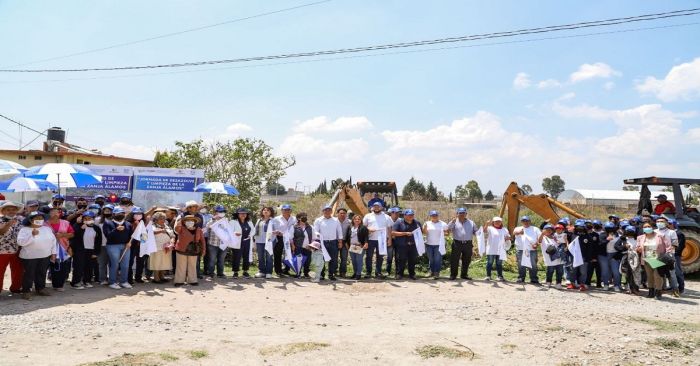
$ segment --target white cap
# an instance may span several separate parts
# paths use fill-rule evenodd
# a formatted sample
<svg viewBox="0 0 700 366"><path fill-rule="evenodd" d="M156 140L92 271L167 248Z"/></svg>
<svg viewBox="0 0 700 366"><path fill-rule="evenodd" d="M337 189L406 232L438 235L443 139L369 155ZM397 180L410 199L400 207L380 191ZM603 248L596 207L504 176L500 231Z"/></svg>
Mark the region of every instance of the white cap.
<svg viewBox="0 0 700 366"><path fill-rule="evenodd" d="M190 200L185 203L185 207L198 206L200 205L195 201L194 200Z"/></svg>
<svg viewBox="0 0 700 366"><path fill-rule="evenodd" d="M493 217L492 221L494 222L498 221L502 222L504 220L500 217L497 216Z"/></svg>

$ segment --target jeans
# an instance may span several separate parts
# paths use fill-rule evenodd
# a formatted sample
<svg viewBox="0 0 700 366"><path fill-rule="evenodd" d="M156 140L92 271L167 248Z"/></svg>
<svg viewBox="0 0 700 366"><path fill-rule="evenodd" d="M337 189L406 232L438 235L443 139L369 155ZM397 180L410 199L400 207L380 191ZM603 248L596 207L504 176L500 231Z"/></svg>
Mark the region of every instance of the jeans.
<svg viewBox="0 0 700 366"><path fill-rule="evenodd" d="M610 283L612 278L613 285L617 287L621 287L621 275L619 269L620 261L613 258L614 253L608 253L605 255L598 255L598 262L601 268L601 272L602 282L606 285Z"/></svg>
<svg viewBox="0 0 700 366"><path fill-rule="evenodd" d="M568 278L571 284L577 285L581 285L585 284L587 278L588 262L584 262L581 266L575 267L566 267L567 273Z"/></svg>
<svg viewBox="0 0 700 366"><path fill-rule="evenodd" d="M109 258L107 250L105 245L103 245L97 259L99 271L97 275L97 281L108 281Z"/></svg>
<svg viewBox="0 0 700 366"><path fill-rule="evenodd" d="M498 277L501 278L503 277L503 271L502 260L500 260L500 256L498 255L489 255L491 254L487 255L487 263L486 267L487 277L491 279L491 275L494 262L495 262Z"/></svg>
<svg viewBox="0 0 700 366"><path fill-rule="evenodd" d="M258 271L263 274L272 274L273 266L273 260L272 256L265 249L265 243L256 243L258 259Z"/></svg>
<svg viewBox="0 0 700 366"><path fill-rule="evenodd" d="M109 244L104 247L106 250L109 257L109 284L111 285L117 283L123 283L127 282L130 250L126 248L126 252L120 262L119 259L127 246L125 244ZM117 277L117 273L119 270L118 278Z"/></svg>
<svg viewBox="0 0 700 366"><path fill-rule="evenodd" d="M243 271L246 272L250 269L250 241L251 240L247 239L241 242L241 249L233 249L233 262L232 267L234 273L238 272L240 267L241 261L243 262L242 267Z"/></svg>
<svg viewBox="0 0 700 366"><path fill-rule="evenodd" d="M429 262L429 266L431 273L439 273L441 269L442 263L442 256L439 251L439 245L430 245L426 244L425 246L427 255Z"/></svg>
<svg viewBox="0 0 700 366"><path fill-rule="evenodd" d="M373 256L376 250L376 252L375 276L380 276L382 273L382 264L384 256L379 254L378 245L378 240L368 240L368 248L366 252L365 262L366 272L366 276L371 276L372 270L372 262Z"/></svg>
<svg viewBox="0 0 700 366"><path fill-rule="evenodd" d="M312 252L310 260L312 265L314 266L315 276L314 274L314 279L317 283L319 281L322 275L321 273L323 269L325 263L323 255L322 250L316 250Z"/></svg>
<svg viewBox="0 0 700 366"><path fill-rule="evenodd" d="M141 281L143 280L144 271L146 272L146 276L150 277L151 273L148 269L147 270L148 266L147 262L149 257L148 255L142 256L140 254L140 247L141 243L134 240L130 249L129 272L128 278L130 283L134 280ZM135 263L136 265L135 271L133 268Z"/></svg>
<svg viewBox="0 0 700 366"><path fill-rule="evenodd" d="M681 257L680 255L675 255L675 271L676 279L678 283L678 288L680 292L684 292L684 275L682 270Z"/></svg>
<svg viewBox="0 0 700 366"><path fill-rule="evenodd" d="M62 262L57 258L55 263L52 263L50 267L51 274L52 288L63 288L64 285L71 271L72 261L73 263L73 258L68 258Z"/></svg>
<svg viewBox="0 0 700 366"><path fill-rule="evenodd" d="M396 269L397 275L403 277L407 264L408 266L408 272L410 277L415 277L415 268L418 255L416 245L401 244L395 247L397 264L396 262Z"/></svg>
<svg viewBox="0 0 700 366"><path fill-rule="evenodd" d="M338 247L338 240L327 240L323 243L330 257L329 266L329 276L334 277L336 273L337 269ZM325 264L323 269L320 277L325 277Z"/></svg>
<svg viewBox="0 0 700 366"><path fill-rule="evenodd" d="M387 261L386 266L387 274L391 275L392 271L392 263L394 259L395 255L395 250L393 246L393 245L387 247L387 255L386 257Z"/></svg>
<svg viewBox="0 0 700 366"><path fill-rule="evenodd" d="M45 288L46 284L46 276L50 261L49 257L44 257L46 258L21 259L24 270L22 281L22 287L21 291L28 294L31 290L33 284L37 292Z"/></svg>
<svg viewBox="0 0 700 366"><path fill-rule="evenodd" d="M353 275L356 276L360 276L362 273L363 262L365 250L364 250L360 253L350 253L351 260L353 269Z"/></svg>
<svg viewBox="0 0 700 366"><path fill-rule="evenodd" d="M209 260L207 264L206 272L212 276L216 273L219 277L224 275L224 264L227 251L219 248L219 246L213 245L208 245L207 251ZM216 266L216 272L214 271Z"/></svg>
<svg viewBox="0 0 700 366"><path fill-rule="evenodd" d="M563 265L559 264L561 265L547 266L546 273L546 282L551 284L553 275L556 273L556 281L557 285L562 283L563 271Z"/></svg>
<svg viewBox="0 0 700 366"><path fill-rule="evenodd" d="M460 261L461 258L461 278L465 278L468 277L468 271L473 251L473 245L471 240L465 241L454 240L451 247L450 266L450 278L457 278Z"/></svg>
<svg viewBox="0 0 700 366"><path fill-rule="evenodd" d="M537 262L537 250L529 250L530 264L532 268L528 268L521 265L523 250L517 250L516 256L517 260L518 268L518 279L525 282L526 273L526 269L529 274L530 282L534 283L539 281L537 271L538 273Z"/></svg>
<svg viewBox="0 0 700 366"><path fill-rule="evenodd" d="M342 248L339 249L339 273L341 276L345 276L347 272L348 252L348 248L347 244L344 244Z"/></svg>
<svg viewBox="0 0 700 366"><path fill-rule="evenodd" d="M600 263L590 261L592 262L585 262L587 263L587 267L586 278L585 284L589 286L591 285L592 278L594 273L595 273L596 277L596 285L600 286L602 282L602 276ZM597 259L597 257L594 258Z"/></svg>
<svg viewBox="0 0 700 366"><path fill-rule="evenodd" d="M277 236L277 240L273 245L273 258L274 270L277 275L285 274L289 272L289 267L285 264L283 270L283 266L284 248L283 236Z"/></svg>

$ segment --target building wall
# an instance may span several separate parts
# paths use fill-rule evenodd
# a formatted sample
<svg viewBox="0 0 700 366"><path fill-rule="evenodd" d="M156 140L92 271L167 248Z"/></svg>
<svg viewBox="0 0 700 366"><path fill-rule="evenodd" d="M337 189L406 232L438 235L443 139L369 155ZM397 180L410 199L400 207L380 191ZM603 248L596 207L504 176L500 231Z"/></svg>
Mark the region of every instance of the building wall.
<svg viewBox="0 0 700 366"><path fill-rule="evenodd" d="M15 152L0 152L0 159L16 162L28 167L49 163L87 164L94 165L112 165L125 166L148 167L153 166L152 162L148 161L142 161L117 157L112 157L96 155L78 155L74 154L62 155L56 155L41 153L34 153L31 151L23 152L22 154Z"/></svg>

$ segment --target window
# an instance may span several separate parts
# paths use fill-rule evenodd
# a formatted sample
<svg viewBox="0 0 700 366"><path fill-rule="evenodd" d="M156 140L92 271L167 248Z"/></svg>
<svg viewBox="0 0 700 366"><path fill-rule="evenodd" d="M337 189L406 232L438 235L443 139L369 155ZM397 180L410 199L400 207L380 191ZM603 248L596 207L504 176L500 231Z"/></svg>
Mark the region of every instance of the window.
<svg viewBox="0 0 700 366"><path fill-rule="evenodd" d="M42 160L42 156L34 156L34 160Z"/></svg>
<svg viewBox="0 0 700 366"><path fill-rule="evenodd" d="M77 164L81 164L88 165L91 163L89 161L85 161L81 159L77 159L76 162Z"/></svg>
<svg viewBox="0 0 700 366"><path fill-rule="evenodd" d="M26 160L26 155L19 155L18 158L18 160Z"/></svg>

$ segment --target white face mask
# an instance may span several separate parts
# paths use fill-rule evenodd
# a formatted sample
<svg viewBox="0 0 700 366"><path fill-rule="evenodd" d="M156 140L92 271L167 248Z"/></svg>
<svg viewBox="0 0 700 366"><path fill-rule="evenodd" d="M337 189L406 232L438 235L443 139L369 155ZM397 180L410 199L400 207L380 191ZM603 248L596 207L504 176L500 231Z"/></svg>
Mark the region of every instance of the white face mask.
<svg viewBox="0 0 700 366"><path fill-rule="evenodd" d="M189 229L190 229L194 228L195 224L195 223L191 221L187 221L186 223L185 221L185 226Z"/></svg>
<svg viewBox="0 0 700 366"><path fill-rule="evenodd" d="M42 226L44 224L44 220L43 219L39 219L37 220L33 220L33 224L36 226Z"/></svg>
<svg viewBox="0 0 700 366"><path fill-rule="evenodd" d="M124 222L124 220L118 221L117 220L113 220L114 223L118 225L122 225Z"/></svg>
<svg viewBox="0 0 700 366"><path fill-rule="evenodd" d="M224 218L226 214L222 212L218 212L220 213L216 213L215 217L218 218Z"/></svg>
<svg viewBox="0 0 700 366"><path fill-rule="evenodd" d="M133 215L134 220L138 220L137 221L141 220L143 216L140 214L137 214Z"/></svg>
<svg viewBox="0 0 700 366"><path fill-rule="evenodd" d="M84 223L88 226L92 226L94 223L94 221L92 220L88 220L90 221L84 221Z"/></svg>
<svg viewBox="0 0 700 366"><path fill-rule="evenodd" d="M208 210L207 212L207 209L201 209L200 212L200 214L207 214Z"/></svg>
<svg viewBox="0 0 700 366"><path fill-rule="evenodd" d="M665 229L666 227L666 223L662 222L657 222L657 228L660 229Z"/></svg>

